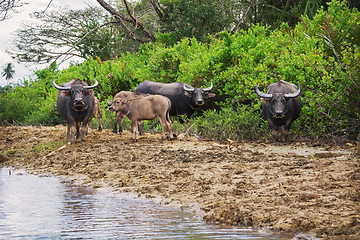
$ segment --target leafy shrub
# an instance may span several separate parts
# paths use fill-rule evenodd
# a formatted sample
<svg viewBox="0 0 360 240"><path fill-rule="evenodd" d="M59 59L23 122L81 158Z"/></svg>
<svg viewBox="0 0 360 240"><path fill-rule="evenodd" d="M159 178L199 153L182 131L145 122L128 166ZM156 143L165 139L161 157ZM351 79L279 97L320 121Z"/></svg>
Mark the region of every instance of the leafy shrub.
<svg viewBox="0 0 360 240"><path fill-rule="evenodd" d="M224 108L218 112L214 110L209 110L205 112L203 117L196 119L197 130L200 135L205 136L210 138L221 139L226 139L228 138L241 141L242 139L255 140L261 138L264 134L266 135L267 126L261 117L259 117L259 113L254 107L245 106L237 108L236 110L228 107Z"/></svg>

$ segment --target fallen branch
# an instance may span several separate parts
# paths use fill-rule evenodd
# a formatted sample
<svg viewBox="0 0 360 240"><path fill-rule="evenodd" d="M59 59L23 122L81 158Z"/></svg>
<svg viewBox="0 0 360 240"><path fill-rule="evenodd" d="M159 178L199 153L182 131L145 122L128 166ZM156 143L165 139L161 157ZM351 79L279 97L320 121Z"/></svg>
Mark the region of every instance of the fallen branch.
<svg viewBox="0 0 360 240"><path fill-rule="evenodd" d="M181 140L183 139L188 132L195 124L194 122L184 133L179 134L178 139Z"/></svg>
<svg viewBox="0 0 360 240"><path fill-rule="evenodd" d="M281 183L279 183L279 186L280 188L289 199L294 203L295 203L295 202L294 198L290 196Z"/></svg>
<svg viewBox="0 0 360 240"><path fill-rule="evenodd" d="M43 159L44 159L52 155L56 152L62 150L60 149L64 149L67 145L63 145L63 146L56 150L55 150L52 152L43 157Z"/></svg>

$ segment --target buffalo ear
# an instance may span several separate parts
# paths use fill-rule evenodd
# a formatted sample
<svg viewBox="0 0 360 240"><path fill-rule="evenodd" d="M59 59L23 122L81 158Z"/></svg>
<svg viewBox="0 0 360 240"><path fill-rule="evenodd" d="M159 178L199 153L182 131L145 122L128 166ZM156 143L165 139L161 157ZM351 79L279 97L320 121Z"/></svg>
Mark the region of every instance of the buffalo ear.
<svg viewBox="0 0 360 240"><path fill-rule="evenodd" d="M265 98L260 98L261 102L262 103L266 103L267 101L267 99Z"/></svg>
<svg viewBox="0 0 360 240"><path fill-rule="evenodd" d="M85 95L92 95L93 94L93 90L91 89L85 91Z"/></svg>
<svg viewBox="0 0 360 240"><path fill-rule="evenodd" d="M60 92L61 96L66 97L70 97L70 92L65 90L61 91Z"/></svg>
<svg viewBox="0 0 360 240"><path fill-rule="evenodd" d="M122 102L123 106L124 105L129 101L126 99L124 99Z"/></svg>
<svg viewBox="0 0 360 240"><path fill-rule="evenodd" d="M215 97L217 95L213 93L208 93L206 97L208 98L213 97Z"/></svg>
<svg viewBox="0 0 360 240"><path fill-rule="evenodd" d="M191 92L185 91L185 96L187 96L192 97L193 95L193 93Z"/></svg>

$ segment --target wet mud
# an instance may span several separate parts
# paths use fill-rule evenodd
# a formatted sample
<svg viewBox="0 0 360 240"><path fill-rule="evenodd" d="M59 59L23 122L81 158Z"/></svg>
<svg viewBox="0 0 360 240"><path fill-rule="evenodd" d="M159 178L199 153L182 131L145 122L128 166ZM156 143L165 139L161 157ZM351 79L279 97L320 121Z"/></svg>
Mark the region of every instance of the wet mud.
<svg viewBox="0 0 360 240"><path fill-rule="evenodd" d="M66 130L65 126L49 127L14 127L0 127L0 166L27 169L29 173L56 176L66 176L69 181L74 181L96 188L110 186L115 192L125 192L141 198L148 198L161 204L196 212L207 222L249 226L276 231L310 234L318 238L329 239L360 239L360 160L355 154L356 150L355 143L348 143L343 146L317 144L300 142L282 146L261 142L254 143L230 141L224 144L213 141L208 141L185 135L182 140L162 141L160 134L148 134L141 136L137 142L130 141L131 133L115 134L110 130L97 131L92 129L84 142L76 142L70 145L65 142Z"/></svg>

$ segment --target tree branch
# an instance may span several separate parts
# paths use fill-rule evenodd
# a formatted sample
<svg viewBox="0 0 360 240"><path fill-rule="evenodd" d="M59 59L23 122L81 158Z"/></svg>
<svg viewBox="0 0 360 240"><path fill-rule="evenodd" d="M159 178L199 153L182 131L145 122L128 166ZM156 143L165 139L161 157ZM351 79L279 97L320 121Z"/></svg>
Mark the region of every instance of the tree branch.
<svg viewBox="0 0 360 240"><path fill-rule="evenodd" d="M165 8L160 4L158 4L158 2L154 0L150 0L151 3L157 14L160 19L160 21L165 22L167 21L167 13ZM163 13L164 11L164 15Z"/></svg>
<svg viewBox="0 0 360 240"><path fill-rule="evenodd" d="M255 1L256 0L252 0L245 12L244 12L242 16L239 16L240 18L236 25L234 27L231 31L233 33L239 26L243 21L243 20L249 11L251 7Z"/></svg>
<svg viewBox="0 0 360 240"><path fill-rule="evenodd" d="M124 23L122 20L125 19L127 19L123 16L106 2L102 0L97 0L98 3L113 16L114 16L124 30L135 40L141 43L145 43L145 41L136 36ZM134 22L130 19L128 19L128 23L129 22Z"/></svg>
<svg viewBox="0 0 360 240"><path fill-rule="evenodd" d="M63 54L64 55L66 56L71 51L84 39L92 32L109 24L119 23L117 22L111 21L113 22L108 22L101 25L95 28L94 28L86 33L83 37L74 44L68 51ZM55 58L54 62L55 61L61 57L60 55L59 57ZM65 59L59 63L59 65L65 61L66 61Z"/></svg>
<svg viewBox="0 0 360 240"><path fill-rule="evenodd" d="M127 11L129 15L133 20L135 23L135 30L138 25L140 29L154 42L156 41L156 39L154 35L145 29L145 28L141 22L139 21L138 20L133 14L130 9L126 0L124 0L124 3L126 7Z"/></svg>
<svg viewBox="0 0 360 240"><path fill-rule="evenodd" d="M17 12L13 9L20 7L24 5L20 3L20 0L0 0L0 21L2 21L9 18L8 15L9 12L12 11Z"/></svg>

